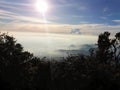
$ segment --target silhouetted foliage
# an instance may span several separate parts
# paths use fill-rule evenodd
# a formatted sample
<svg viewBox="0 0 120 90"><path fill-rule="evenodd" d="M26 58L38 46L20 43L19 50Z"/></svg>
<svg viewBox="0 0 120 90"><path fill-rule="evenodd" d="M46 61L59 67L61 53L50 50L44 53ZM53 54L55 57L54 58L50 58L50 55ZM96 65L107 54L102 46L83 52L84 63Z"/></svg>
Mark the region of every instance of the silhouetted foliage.
<svg viewBox="0 0 120 90"><path fill-rule="evenodd" d="M113 39L110 39L110 34L109 32L105 32L101 34L100 34L98 38L98 43L97 45L98 47L94 49L89 49L90 53L88 56L84 55L79 55L77 56L71 55L67 57L62 61L54 63L53 66L53 77L55 88L55 90L59 90L57 89L64 90L115 90L113 89L118 90L120 89L119 84L120 86L120 62L119 64L120 58L120 37L120 33L117 33Z"/></svg>
<svg viewBox="0 0 120 90"><path fill-rule="evenodd" d="M100 34L98 38L97 48L91 49L89 50L90 54L88 55L82 55L84 54L76 55L67 55L69 56L60 61L50 60L46 58L42 58L42 59L35 57L29 52L24 50L21 44L17 43L15 39L11 36L5 33L0 33L0 86L1 90L21 90L25 89L32 90L120 90L120 32L116 34L114 38L112 39L110 38L110 34L109 32L105 32L101 34Z"/></svg>
<svg viewBox="0 0 120 90"><path fill-rule="evenodd" d="M120 53L119 54L120 51L120 39L119 41L120 37L120 34L119 36L120 33L117 33L115 36L115 39L111 39L109 38L110 34L109 32L104 32L104 33L99 35L98 42L98 50L97 54L98 54L97 58L104 62L110 62L112 59L116 61L116 64L120 63L118 61L120 58L119 59Z"/></svg>
<svg viewBox="0 0 120 90"><path fill-rule="evenodd" d="M37 83L42 84L43 82L40 83L38 82L33 81L35 80L33 79L40 76L39 75L35 73L41 72L43 74L40 78L46 77L44 75L47 75L48 75L48 73L46 74L45 73L48 67L43 64L41 64L41 62L39 58L32 56L34 55L28 52L29 51L24 51L22 45L16 42L15 38L12 37L5 33L1 34L0 35L0 82L4 84L9 85L11 87L13 87L12 90L17 90L21 89L21 90L26 88L26 89L28 88L33 90L33 87L34 87L34 90L38 86L40 86L41 85L37 85ZM35 82L36 85L37 86L35 88L34 85ZM39 72L39 67L41 70ZM5 87L7 87L6 85Z"/></svg>

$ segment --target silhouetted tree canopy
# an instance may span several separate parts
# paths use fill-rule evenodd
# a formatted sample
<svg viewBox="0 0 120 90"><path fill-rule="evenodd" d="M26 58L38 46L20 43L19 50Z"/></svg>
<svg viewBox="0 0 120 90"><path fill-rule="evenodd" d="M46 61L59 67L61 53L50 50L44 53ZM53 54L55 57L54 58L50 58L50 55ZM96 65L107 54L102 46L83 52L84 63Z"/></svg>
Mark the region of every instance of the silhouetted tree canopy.
<svg viewBox="0 0 120 90"><path fill-rule="evenodd" d="M17 42L14 37L8 35L8 34L4 33L0 33L0 89L3 90L21 90L25 89L32 90L120 90L120 32L116 33L115 37L111 38L109 32L103 32L105 33L101 33L98 37L97 48L91 49L89 50L91 54L87 55L82 55L84 54L76 55L69 55L61 60L62 61L56 60L50 60L46 58L42 58L42 59L36 57L32 54L29 52L24 50L22 45L18 43Z"/></svg>
<svg viewBox="0 0 120 90"><path fill-rule="evenodd" d="M108 32L104 32L104 33L99 35L98 42L98 50L97 55L98 53L98 59L99 59L104 62L110 62L113 58L116 62L116 64L120 63L118 62L120 58L119 55L120 57L120 33L118 33L114 36L116 37L112 39L110 39L110 33Z"/></svg>
<svg viewBox="0 0 120 90"><path fill-rule="evenodd" d="M35 90L39 89L44 90L49 87L49 84L46 82L49 82L50 77L49 62L45 62L44 59L46 58L41 59L33 56L34 55L29 52L24 50L21 44L16 41L14 37L7 35L9 34L4 33L0 33L0 84L4 84L3 88L10 90L21 90L26 89ZM5 88L8 87L10 88Z"/></svg>

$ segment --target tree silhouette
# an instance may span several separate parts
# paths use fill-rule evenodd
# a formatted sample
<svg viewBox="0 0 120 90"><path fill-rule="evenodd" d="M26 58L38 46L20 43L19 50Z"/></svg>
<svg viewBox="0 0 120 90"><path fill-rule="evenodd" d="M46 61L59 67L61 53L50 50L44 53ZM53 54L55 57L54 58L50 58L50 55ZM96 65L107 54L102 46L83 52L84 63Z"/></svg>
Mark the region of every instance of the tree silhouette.
<svg viewBox="0 0 120 90"><path fill-rule="evenodd" d="M118 33L115 35L115 39L110 39L110 33L109 32L105 32L101 34L100 33L98 40L98 50L97 55L99 56L97 56L99 60L101 60L103 62L110 62L113 58L116 62L117 64L118 62L118 61L120 54L120 33Z"/></svg>
<svg viewBox="0 0 120 90"><path fill-rule="evenodd" d="M24 51L22 45L16 42L15 38L12 37L5 33L1 34L0 35L0 75L4 82L8 83L12 86L17 87L15 88L19 87L23 87L25 85L21 85L24 83L22 82L25 82L23 78L24 78L26 70L25 71L26 66L26 62L32 59L33 57L34 56L30 53L26 51Z"/></svg>
<svg viewBox="0 0 120 90"><path fill-rule="evenodd" d="M90 49L90 55L70 55L62 60L64 61L59 61L54 64L53 76L54 84L56 88L55 90L59 89L62 90L89 90L109 90L114 89L118 90L120 89L119 85L120 81L120 62L119 64L120 59L119 55L120 43L120 33L117 33L113 39L110 39L110 34L109 32L105 32L101 34L100 34L98 38L98 43L97 45L98 47L94 49Z"/></svg>
<svg viewBox="0 0 120 90"><path fill-rule="evenodd" d="M61 60L60 62L59 60L55 61L47 61L47 58L42 58L42 59L35 57L29 52L24 50L21 44L17 43L17 42L14 37L8 35L8 34L4 33L0 33L0 86L1 84L0 89L2 88L9 90L21 90L25 89L32 90L89 90L109 90L113 89L118 90L120 89L120 32L116 34L114 38L111 38L109 32L104 32L98 36L98 41L97 48L91 49L89 50L91 54L87 55L82 55L84 54L76 55L69 55Z"/></svg>
<svg viewBox="0 0 120 90"><path fill-rule="evenodd" d="M106 62L104 61L105 59L107 63L108 58L109 60L109 56L110 52L109 49L111 45L111 40L109 39L110 33L108 32L104 32L104 33L99 35L98 42L98 59L99 59L103 62Z"/></svg>
<svg viewBox="0 0 120 90"><path fill-rule="evenodd" d="M9 34L4 33L0 33L0 83L6 85L3 87L11 87L12 90L20 90L24 89L35 90L49 90L50 86L49 85L51 81L50 67L50 63L46 61L45 62L45 58L41 59L33 56L34 55L29 52L24 50L21 44L17 43L17 42L14 37L7 35ZM11 88L7 89L9 90ZM44 61L41 61L42 60Z"/></svg>

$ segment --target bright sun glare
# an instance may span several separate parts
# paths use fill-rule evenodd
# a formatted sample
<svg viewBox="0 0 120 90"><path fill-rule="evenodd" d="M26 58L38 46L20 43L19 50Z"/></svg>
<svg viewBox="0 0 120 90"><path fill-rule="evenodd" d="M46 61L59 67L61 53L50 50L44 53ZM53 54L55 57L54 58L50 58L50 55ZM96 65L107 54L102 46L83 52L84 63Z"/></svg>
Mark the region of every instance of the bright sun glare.
<svg viewBox="0 0 120 90"><path fill-rule="evenodd" d="M40 12L43 13L47 12L48 8L48 3L44 0L37 0L36 5L37 12L38 11Z"/></svg>

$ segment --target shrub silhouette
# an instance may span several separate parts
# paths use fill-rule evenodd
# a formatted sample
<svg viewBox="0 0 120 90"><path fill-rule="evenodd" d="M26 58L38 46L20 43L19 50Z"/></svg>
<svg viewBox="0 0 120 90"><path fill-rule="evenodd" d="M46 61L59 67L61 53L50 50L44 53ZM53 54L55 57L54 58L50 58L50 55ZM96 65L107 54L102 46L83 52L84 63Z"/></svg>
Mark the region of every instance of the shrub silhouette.
<svg viewBox="0 0 120 90"><path fill-rule="evenodd" d="M50 73L49 62L46 61L45 63L44 59L46 58L41 59L33 56L34 55L29 52L24 50L21 44L17 43L14 37L7 35L9 34L4 33L0 33L0 84L5 87L2 88L11 87L7 89L10 90L20 90L24 89L35 90L50 90L47 88L51 86L49 86L50 80Z"/></svg>
<svg viewBox="0 0 120 90"><path fill-rule="evenodd" d="M27 51L24 51L22 45L16 42L15 38L5 33L0 33L0 83L2 90L21 90L25 89L32 90L120 90L120 32L116 34L114 38L112 40L110 37L110 33L108 32L104 32L98 36L98 41L97 48L93 49L89 49L90 53L89 55L82 55L84 54L78 55L68 55L67 57L60 61L56 61L54 60L50 61L49 59L45 58L39 59L41 58L34 57L34 55Z"/></svg>
<svg viewBox="0 0 120 90"><path fill-rule="evenodd" d="M98 50L97 54L98 54L97 58L104 62L110 62L113 58L116 62L116 64L120 63L118 62L120 58L119 55L120 57L120 33L118 33L115 35L115 39L111 39L109 38L110 34L109 32L104 32L104 33L99 35L98 42Z"/></svg>
<svg viewBox="0 0 120 90"><path fill-rule="evenodd" d="M90 55L86 56L87 55L79 55L77 56L71 55L67 57L62 61L60 62L56 62L53 70L54 83L57 89L54 90L56 90L60 88L60 90L75 90L73 89L80 90L114 90L114 89L118 90L120 89L119 85L120 81L120 62L119 64L120 58L120 37L120 33L117 33L113 39L110 39L110 34L109 32L105 32L101 34L100 34L98 38L98 42L97 46L99 46L95 49L90 49ZM57 68L54 68L55 67Z"/></svg>
<svg viewBox="0 0 120 90"><path fill-rule="evenodd" d="M4 33L2 34L0 34L0 75L4 82L8 83L12 86L17 87L15 88L19 87L23 87L22 82L24 82L24 79L23 79L25 75L24 75L26 71L25 72L26 65L25 67L26 62L32 59L33 57L34 56L30 53L26 51L23 51L23 46L22 48L21 44L15 42L17 41L12 37Z"/></svg>

